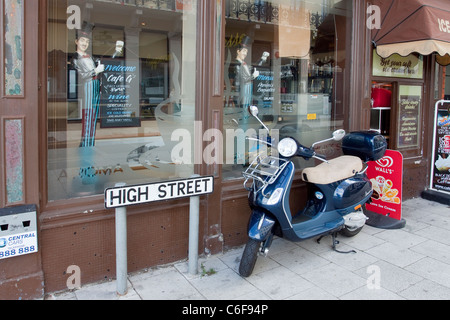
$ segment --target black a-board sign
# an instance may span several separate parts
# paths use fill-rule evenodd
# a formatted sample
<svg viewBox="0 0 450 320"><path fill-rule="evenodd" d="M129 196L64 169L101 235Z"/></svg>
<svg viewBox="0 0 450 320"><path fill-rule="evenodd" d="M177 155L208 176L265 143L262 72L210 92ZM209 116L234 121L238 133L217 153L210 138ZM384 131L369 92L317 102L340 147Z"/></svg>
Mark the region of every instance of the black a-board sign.
<svg viewBox="0 0 450 320"><path fill-rule="evenodd" d="M450 101L446 101L442 103L438 102L436 105L435 116L435 120L433 154L433 160L431 168L431 175L430 188L436 190L447 193L450 193L450 110L449 105Z"/></svg>

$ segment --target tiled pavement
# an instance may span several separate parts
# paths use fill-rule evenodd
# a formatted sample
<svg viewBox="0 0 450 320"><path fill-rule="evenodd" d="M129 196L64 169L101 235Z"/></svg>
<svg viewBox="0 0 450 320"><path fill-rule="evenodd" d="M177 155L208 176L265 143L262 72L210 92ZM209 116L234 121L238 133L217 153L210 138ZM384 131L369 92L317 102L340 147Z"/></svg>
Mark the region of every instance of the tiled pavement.
<svg viewBox="0 0 450 320"><path fill-rule="evenodd" d="M185 261L128 275L128 293L120 298L116 293L116 281L87 285L78 290L51 294L46 299L65 300L258 300L426 300L450 299L450 207L422 199L414 199L405 202L403 206L403 216L406 221L406 227L400 230L385 230L366 226L360 234L353 238L339 237L340 243L337 247L341 250L356 250L357 254L341 254L331 250L331 237L324 238L319 245L314 239L297 244L276 238L267 258L259 257L253 275L245 279L239 276L237 271L243 247L231 250L222 254L199 259L199 275L193 276L187 273L188 263Z"/></svg>

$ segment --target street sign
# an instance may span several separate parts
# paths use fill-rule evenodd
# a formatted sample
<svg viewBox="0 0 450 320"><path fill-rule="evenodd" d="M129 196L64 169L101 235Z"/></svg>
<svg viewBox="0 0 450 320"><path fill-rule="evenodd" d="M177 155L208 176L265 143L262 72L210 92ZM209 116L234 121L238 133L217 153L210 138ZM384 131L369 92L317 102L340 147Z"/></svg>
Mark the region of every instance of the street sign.
<svg viewBox="0 0 450 320"><path fill-rule="evenodd" d="M177 199L181 198L199 196L213 193L214 189L214 179L211 175L207 177L198 177L194 178L138 185L109 188L105 190L105 208L115 208L141 204L159 201Z"/></svg>

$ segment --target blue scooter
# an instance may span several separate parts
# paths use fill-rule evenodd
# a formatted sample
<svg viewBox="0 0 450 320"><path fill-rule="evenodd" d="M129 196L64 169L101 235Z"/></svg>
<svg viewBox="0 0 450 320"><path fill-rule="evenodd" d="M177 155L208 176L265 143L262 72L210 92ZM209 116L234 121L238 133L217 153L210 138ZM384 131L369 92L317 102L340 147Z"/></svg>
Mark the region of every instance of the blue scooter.
<svg viewBox="0 0 450 320"><path fill-rule="evenodd" d="M241 259L239 270L240 276L249 277L253 271L258 255L266 256L275 236L296 242L318 237L332 236L332 248L339 252L336 248L337 242L336 237L338 233L348 237L356 236L365 225L367 219L363 211L365 204L370 201L373 191L371 183L366 174L368 161L376 161L384 157L387 146L386 139L374 131L353 132L347 135L344 130L338 130L333 134L333 138L315 143L311 148L305 147L292 137L283 138L277 145L278 155L259 155L243 173L245 179L244 186L249 192L249 204L252 211L248 227L248 240ZM323 163L316 167L303 169L301 177L308 187L308 199L305 208L296 215L292 215L289 204L289 196L295 173L295 166L291 160L296 157L301 157L305 159L320 159ZM334 140L342 142L343 156L329 161L314 151L316 145ZM248 111L268 130L264 124L258 117L258 108L252 105ZM270 140L259 142L270 144Z"/></svg>

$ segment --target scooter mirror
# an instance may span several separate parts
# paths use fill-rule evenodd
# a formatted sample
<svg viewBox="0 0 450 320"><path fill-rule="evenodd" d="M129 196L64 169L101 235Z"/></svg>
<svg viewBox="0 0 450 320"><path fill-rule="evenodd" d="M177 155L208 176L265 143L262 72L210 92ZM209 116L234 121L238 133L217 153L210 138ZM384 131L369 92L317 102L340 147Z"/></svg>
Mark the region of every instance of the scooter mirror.
<svg viewBox="0 0 450 320"><path fill-rule="evenodd" d="M333 133L333 138L335 141L339 141L343 139L345 137L346 133L346 131L342 129L338 130Z"/></svg>
<svg viewBox="0 0 450 320"><path fill-rule="evenodd" d="M258 107L253 105L252 105L248 107L248 111L252 116L257 117L259 113Z"/></svg>
<svg viewBox="0 0 450 320"><path fill-rule="evenodd" d="M269 131L268 127L264 124L258 116L259 112L258 107L253 105L248 107L248 111L251 115L257 119L264 128L265 129L269 132Z"/></svg>

